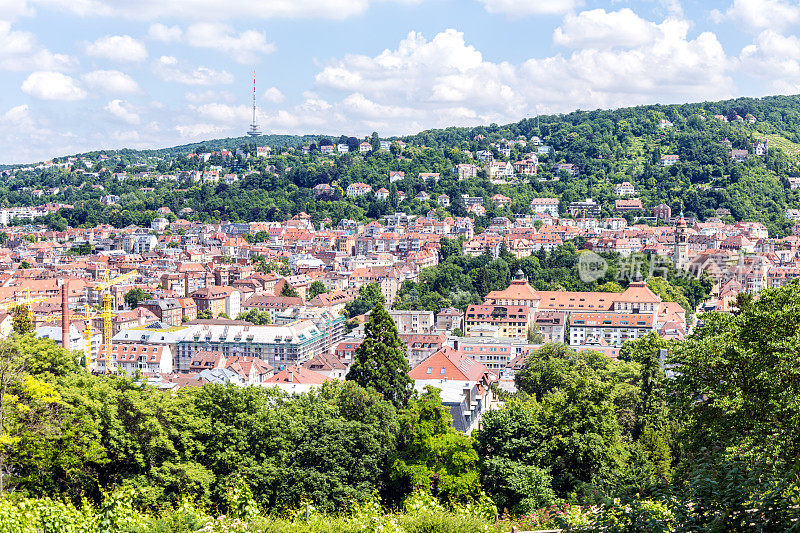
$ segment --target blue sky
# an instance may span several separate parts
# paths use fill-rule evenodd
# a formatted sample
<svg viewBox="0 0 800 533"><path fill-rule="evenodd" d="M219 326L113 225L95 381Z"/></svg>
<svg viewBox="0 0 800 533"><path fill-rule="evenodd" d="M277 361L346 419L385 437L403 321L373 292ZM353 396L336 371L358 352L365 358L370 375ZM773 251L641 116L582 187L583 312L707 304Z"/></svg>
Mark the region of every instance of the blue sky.
<svg viewBox="0 0 800 533"><path fill-rule="evenodd" d="M253 69L257 71L259 122L265 133L406 134L433 127L513 122L536 114L652 103L667 103L800 92L800 4L786 0L733 0L710 2L691 0L612 1L575 0L230 0L0 0L0 163L31 162L93 149L159 147L243 134L249 125Z"/></svg>

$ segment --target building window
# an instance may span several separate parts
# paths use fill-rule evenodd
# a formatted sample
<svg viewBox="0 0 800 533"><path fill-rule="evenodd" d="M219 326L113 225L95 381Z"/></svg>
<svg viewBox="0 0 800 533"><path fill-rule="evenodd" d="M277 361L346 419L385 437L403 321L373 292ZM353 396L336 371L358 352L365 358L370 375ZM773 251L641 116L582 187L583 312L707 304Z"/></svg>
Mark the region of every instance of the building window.
<svg viewBox="0 0 800 533"><path fill-rule="evenodd" d="M446 369L445 367L441 367L440 372L441 375L445 375L446 373Z"/></svg>
<svg viewBox="0 0 800 533"><path fill-rule="evenodd" d="M428 367L426 373L430 375L431 373L432 375L432 367Z"/></svg>

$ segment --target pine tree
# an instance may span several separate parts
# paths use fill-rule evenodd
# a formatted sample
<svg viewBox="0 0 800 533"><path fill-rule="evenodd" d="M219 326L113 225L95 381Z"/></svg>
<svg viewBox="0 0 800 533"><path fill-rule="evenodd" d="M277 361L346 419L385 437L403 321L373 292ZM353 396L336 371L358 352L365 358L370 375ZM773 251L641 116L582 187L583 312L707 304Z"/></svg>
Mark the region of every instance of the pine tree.
<svg viewBox="0 0 800 533"><path fill-rule="evenodd" d="M356 352L356 356L346 377L347 380L353 381L364 387L372 387L388 401L392 402L397 407L405 407L413 394L413 381L409 375L409 367L406 357L404 344L400 340L395 324L382 304L378 304L373 308L365 328L366 337Z"/></svg>
<svg viewBox="0 0 800 533"><path fill-rule="evenodd" d="M30 310L27 306L21 305L13 307L12 316L12 330L19 335L23 335L34 331L33 321Z"/></svg>

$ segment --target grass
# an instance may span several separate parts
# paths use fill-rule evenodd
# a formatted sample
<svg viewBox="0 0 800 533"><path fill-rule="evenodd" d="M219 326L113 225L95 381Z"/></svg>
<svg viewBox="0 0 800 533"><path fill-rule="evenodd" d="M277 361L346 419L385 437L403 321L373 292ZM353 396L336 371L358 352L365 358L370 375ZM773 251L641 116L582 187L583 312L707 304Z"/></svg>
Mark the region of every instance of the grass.
<svg viewBox="0 0 800 533"><path fill-rule="evenodd" d="M769 148L779 148L786 153L789 157L796 158L800 153L800 144L795 143L778 134L763 134L757 133L756 138L763 138L767 140Z"/></svg>

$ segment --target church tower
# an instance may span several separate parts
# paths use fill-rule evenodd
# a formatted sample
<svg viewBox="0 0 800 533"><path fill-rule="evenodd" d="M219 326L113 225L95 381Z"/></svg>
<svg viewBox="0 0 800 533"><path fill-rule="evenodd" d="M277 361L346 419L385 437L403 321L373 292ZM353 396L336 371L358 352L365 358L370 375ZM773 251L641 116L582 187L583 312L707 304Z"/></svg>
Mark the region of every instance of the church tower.
<svg viewBox="0 0 800 533"><path fill-rule="evenodd" d="M684 270L688 268L688 253L687 230L687 225L682 212L676 223L675 230L675 240L673 258L673 264L675 268Z"/></svg>

